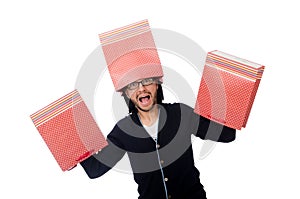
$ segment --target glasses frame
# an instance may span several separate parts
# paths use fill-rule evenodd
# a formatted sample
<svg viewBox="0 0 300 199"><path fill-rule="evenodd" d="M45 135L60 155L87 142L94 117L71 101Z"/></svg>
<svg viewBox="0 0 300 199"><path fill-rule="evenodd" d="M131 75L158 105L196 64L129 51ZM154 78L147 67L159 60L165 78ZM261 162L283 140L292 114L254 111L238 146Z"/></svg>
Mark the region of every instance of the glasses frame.
<svg viewBox="0 0 300 199"><path fill-rule="evenodd" d="M127 89L131 91L136 90L138 87L139 89L140 83L143 86L148 86L154 83L158 83L157 82L158 79L156 78L150 77L152 78L146 78L140 81L136 81L131 83L126 86L126 90ZM150 83L147 81L151 80ZM135 84L137 85L134 85Z"/></svg>

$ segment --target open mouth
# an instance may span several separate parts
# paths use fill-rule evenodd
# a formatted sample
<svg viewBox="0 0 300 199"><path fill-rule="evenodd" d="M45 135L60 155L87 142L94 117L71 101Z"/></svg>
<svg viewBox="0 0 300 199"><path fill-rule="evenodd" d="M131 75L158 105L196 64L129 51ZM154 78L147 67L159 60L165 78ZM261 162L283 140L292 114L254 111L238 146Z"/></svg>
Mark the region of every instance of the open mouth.
<svg viewBox="0 0 300 199"><path fill-rule="evenodd" d="M145 95L147 96L143 96L138 98L139 102L143 103L144 104L148 103L150 98L150 95Z"/></svg>

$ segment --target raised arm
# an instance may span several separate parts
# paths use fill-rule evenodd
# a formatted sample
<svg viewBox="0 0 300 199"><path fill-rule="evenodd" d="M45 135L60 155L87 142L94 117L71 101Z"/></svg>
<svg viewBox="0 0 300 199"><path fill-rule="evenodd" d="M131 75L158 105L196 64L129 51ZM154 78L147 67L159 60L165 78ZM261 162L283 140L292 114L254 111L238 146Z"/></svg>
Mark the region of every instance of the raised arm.
<svg viewBox="0 0 300 199"><path fill-rule="evenodd" d="M236 136L236 130L232 128L227 127L223 125L210 120L199 115L195 113L193 109L187 105L181 104L181 108L182 114L183 114L187 117L187 121L190 125L191 131L194 135L204 140L210 140L218 142L223 142L225 143L234 141Z"/></svg>
<svg viewBox="0 0 300 199"><path fill-rule="evenodd" d="M236 136L236 130L234 129L215 122L201 116L197 116L199 117L199 123L197 133L196 131L196 136L199 137L204 140L209 140L226 143L234 141Z"/></svg>
<svg viewBox="0 0 300 199"><path fill-rule="evenodd" d="M125 151L122 149L121 144L111 132L107 137L108 146L107 146L100 151L96 154L83 161L80 163L89 177L89 178L93 179L101 176L111 169L124 155Z"/></svg>

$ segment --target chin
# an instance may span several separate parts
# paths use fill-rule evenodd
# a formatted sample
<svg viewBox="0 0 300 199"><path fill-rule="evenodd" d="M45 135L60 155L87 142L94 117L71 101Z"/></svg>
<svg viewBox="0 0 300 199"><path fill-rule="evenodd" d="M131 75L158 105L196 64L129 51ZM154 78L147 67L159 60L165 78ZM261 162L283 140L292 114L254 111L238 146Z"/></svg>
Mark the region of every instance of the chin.
<svg viewBox="0 0 300 199"><path fill-rule="evenodd" d="M147 112L151 110L152 110L155 105L155 103L153 103L150 105L145 107L145 106L136 105L137 109L142 111Z"/></svg>

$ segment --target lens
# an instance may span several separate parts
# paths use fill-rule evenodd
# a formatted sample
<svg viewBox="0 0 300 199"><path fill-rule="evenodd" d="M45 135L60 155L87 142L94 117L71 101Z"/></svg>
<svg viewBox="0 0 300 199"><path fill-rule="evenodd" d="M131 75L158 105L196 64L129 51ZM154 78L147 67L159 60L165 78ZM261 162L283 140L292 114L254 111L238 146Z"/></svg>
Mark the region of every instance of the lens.
<svg viewBox="0 0 300 199"><path fill-rule="evenodd" d="M141 81L143 82L141 82L143 86L146 86L152 84L154 82L153 78L148 78L143 80Z"/></svg>

